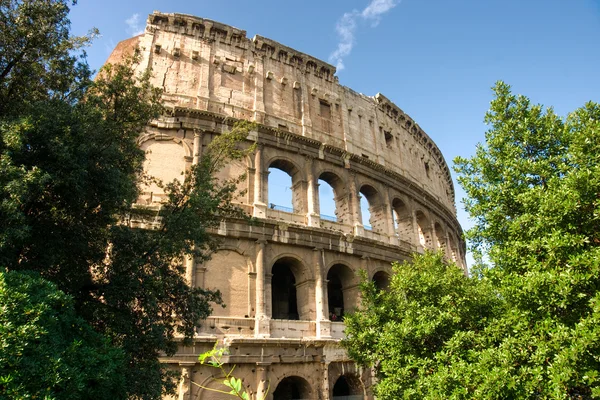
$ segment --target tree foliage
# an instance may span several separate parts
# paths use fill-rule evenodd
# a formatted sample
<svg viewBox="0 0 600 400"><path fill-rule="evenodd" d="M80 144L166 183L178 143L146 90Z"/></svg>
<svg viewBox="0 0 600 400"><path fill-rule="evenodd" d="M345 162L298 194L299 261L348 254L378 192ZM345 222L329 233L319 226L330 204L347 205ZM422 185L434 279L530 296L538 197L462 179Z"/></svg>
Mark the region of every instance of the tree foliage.
<svg viewBox="0 0 600 400"><path fill-rule="evenodd" d="M0 70L0 253L0 267L7 271L34 271L72 298L76 314L123 353L124 366L114 378L127 380L121 397L151 399L160 398L163 391L174 387L158 360L160 353L172 354L176 349L176 334L191 338L195 328L211 311L211 302L220 303L219 293L189 287L184 278L184 260L187 256L206 258L216 244L208 232L224 218L243 215L231 202L237 194L236 181L219 182L211 174L232 158L244 157L252 149L240 150L235 147L253 128L253 124L240 124L214 141L200 163L186 174L184 182L159 182L168 197L158 210L135 206L142 184L152 178L143 176L144 153L138 146L137 139L147 123L161 114L160 92L149 84L150 72L136 73L138 56L134 55L117 65L106 65L93 80L79 48L91 38L70 37L68 16L69 2L62 0L10 0L0 2ZM151 219L157 230L132 229L127 223L134 217Z"/></svg>
<svg viewBox="0 0 600 400"><path fill-rule="evenodd" d="M473 249L481 257L472 278L465 277L441 290L415 293L399 283L407 273L403 271L392 282L392 292L407 299L379 306L388 315L393 315L402 330L392 330L383 322L375 319L363 320L358 313L349 319L349 348L354 357L364 364L375 365L381 380L376 390L382 398L585 399L600 397L600 293L600 209L600 105L590 102L563 118L522 96L512 95L509 85L499 82L494 89L496 96L485 119L491 129L486 134L486 144L478 146L472 159L456 159L456 170L468 196L464 205L476 224L467 234ZM434 342L420 342L422 353L414 353L402 339L408 329L419 332L445 315L444 299L458 296L463 285L473 286L476 308L470 303L456 305L452 315L471 314L478 327L451 324L433 334ZM366 341L358 341L366 331L372 332L375 348L386 347L387 353L379 350L380 364L372 357L364 357L374 348ZM394 366L400 371L410 370L409 379L399 382L390 368L394 359L402 360ZM429 316L422 320L414 319L411 314L427 312L422 307L423 301L437 304ZM366 293L365 312L382 316ZM455 273L439 270L436 278L445 283ZM423 260L417 256L415 267L419 269ZM416 279L411 283L418 287L423 283Z"/></svg>
<svg viewBox="0 0 600 400"><path fill-rule="evenodd" d="M96 332L76 314L72 299L61 291L55 285L33 273L0 272L0 357L0 398L44 399L115 399L124 398L125 378L118 372L124 368L125 357L123 351L111 345L109 340Z"/></svg>

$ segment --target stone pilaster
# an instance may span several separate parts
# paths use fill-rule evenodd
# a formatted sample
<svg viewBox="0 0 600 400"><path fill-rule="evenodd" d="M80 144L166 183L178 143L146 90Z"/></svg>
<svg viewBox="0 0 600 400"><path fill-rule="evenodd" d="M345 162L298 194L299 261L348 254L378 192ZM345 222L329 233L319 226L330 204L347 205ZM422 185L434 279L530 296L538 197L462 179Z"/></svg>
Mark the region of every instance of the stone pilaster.
<svg viewBox="0 0 600 400"><path fill-rule="evenodd" d="M268 337L270 334L270 319L266 314L266 301L268 301L266 294L265 281L266 277L265 264L265 254L266 240L258 240L256 243L256 299L255 334L256 337Z"/></svg>

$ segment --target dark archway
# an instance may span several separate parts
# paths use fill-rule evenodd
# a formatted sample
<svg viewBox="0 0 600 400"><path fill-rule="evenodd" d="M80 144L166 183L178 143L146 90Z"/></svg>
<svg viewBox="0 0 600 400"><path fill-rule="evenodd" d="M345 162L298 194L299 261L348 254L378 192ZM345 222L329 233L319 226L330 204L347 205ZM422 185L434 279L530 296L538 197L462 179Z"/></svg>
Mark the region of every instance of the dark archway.
<svg viewBox="0 0 600 400"><path fill-rule="evenodd" d="M327 276L327 291L329 311L329 318L333 321L341 321L346 311L355 306L355 302L352 301L350 293L348 293L348 287L352 286L354 274L348 266L341 264L336 264L329 269Z"/></svg>
<svg viewBox="0 0 600 400"><path fill-rule="evenodd" d="M363 399L362 385L359 378L354 375L347 374L339 377L336 381L333 388L332 399L347 400L354 400Z"/></svg>
<svg viewBox="0 0 600 400"><path fill-rule="evenodd" d="M272 319L298 320L299 316L297 302L296 283L296 279L290 267L290 264L284 259L275 263L272 269Z"/></svg>
<svg viewBox="0 0 600 400"><path fill-rule="evenodd" d="M273 400L291 400L312 399L310 384L302 378L295 376L291 376L283 379L277 386L277 387L273 393Z"/></svg>
<svg viewBox="0 0 600 400"><path fill-rule="evenodd" d="M375 273L373 277L373 281L376 287L380 290L386 290L389 288L390 280L390 275L387 273L383 271L377 271L379 272Z"/></svg>

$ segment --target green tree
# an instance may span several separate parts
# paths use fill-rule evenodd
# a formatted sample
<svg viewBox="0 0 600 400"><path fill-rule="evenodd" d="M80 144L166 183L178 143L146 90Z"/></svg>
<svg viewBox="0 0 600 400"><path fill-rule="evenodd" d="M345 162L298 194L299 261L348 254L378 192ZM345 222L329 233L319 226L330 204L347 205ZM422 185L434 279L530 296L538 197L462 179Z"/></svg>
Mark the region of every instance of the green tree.
<svg viewBox="0 0 600 400"><path fill-rule="evenodd" d="M172 354L176 349L175 335L192 336L195 328L211 311L211 302L220 303L220 294L188 286L183 276L185 257L208 257L216 243L209 233L224 217L240 217L243 213L231 204L237 194L236 181L218 182L211 174L232 158L242 157L253 149L237 150L236 143L245 139L253 124L241 123L213 142L200 163L187 174L184 182L161 183L168 197L159 210L134 206L141 184L149 179L142 174L144 155L137 144L137 138L149 121L161 114L160 92L149 85L150 72L136 74L137 54L119 64L104 67L94 80L78 49L90 38L70 37L68 16L69 2L62 0L1 1L0 52L0 128L0 267L8 271L35 271L73 299L76 314L124 353L124 369L118 373L128 382L121 397L155 399L175 386L157 359L161 353ZM127 223L132 217L148 219L158 224L154 230L132 229Z"/></svg>
<svg viewBox="0 0 600 400"><path fill-rule="evenodd" d="M375 365L381 380L377 389L382 398L573 399L599 398L600 346L600 209L600 105L591 102L563 118L522 96L512 95L509 85L499 82L494 89L496 96L485 119L490 128L486 135L486 144L478 146L473 158L455 160L459 181L467 192L466 208L476 225L466 234L480 261L472 278L460 278L476 288L473 293L482 306L474 309L467 305L456 306L455 314L472 313L479 326L477 330L467 326L448 326L434 335L434 344L423 343L423 353L410 356L410 348L395 345L393 338L401 333L381 330L378 321L363 324L358 314L349 319L349 345L356 359L368 365ZM399 308L393 302L389 307L401 326L409 322L415 331L426 330L432 316L423 321L406 319L411 313L420 312L418 296L406 294L408 301L415 298L414 308ZM388 353L380 352L381 364L376 364L374 358L365 358L373 348L363 341L364 351L354 344L369 328L374 334L373 343L380 343L385 334ZM410 379L390 388L386 382L397 382L386 367L389 359L401 359L400 369L412 368ZM455 297L459 284L426 294L427 301L438 302L449 296ZM445 282L448 274L439 274L437 278ZM372 302L367 301L365 313L376 312L368 309ZM445 307L435 306L443 316Z"/></svg>
<svg viewBox="0 0 600 400"><path fill-rule="evenodd" d="M359 311L345 317L347 339L342 342L352 359L359 363L376 369L378 382L375 388L376 398L387 399L450 399L454 391L462 391L462 371L456 369L455 362L467 362L461 359L470 347L472 342L486 327L489 319L494 317L501 305L488 281L467 278L459 267L445 262L441 254L428 252L423 255L415 255L413 262L393 263L393 273L388 289L380 291L364 275L361 285L361 305Z"/></svg>
<svg viewBox="0 0 600 400"><path fill-rule="evenodd" d="M0 398L93 399L114 399L123 398L125 379L119 372L124 366L125 359L123 351L111 345L107 339L95 331L75 313L73 301L53 284L33 273L0 272L0 357Z"/></svg>

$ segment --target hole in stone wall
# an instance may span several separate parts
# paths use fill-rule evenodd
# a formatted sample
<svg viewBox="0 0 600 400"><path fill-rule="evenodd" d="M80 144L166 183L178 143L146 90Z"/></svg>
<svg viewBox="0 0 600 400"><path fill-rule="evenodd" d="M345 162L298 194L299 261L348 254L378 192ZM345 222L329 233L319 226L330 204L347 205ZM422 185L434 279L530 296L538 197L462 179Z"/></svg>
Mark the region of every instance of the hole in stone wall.
<svg viewBox="0 0 600 400"><path fill-rule="evenodd" d="M284 259L274 264L272 271L272 319L298 320L299 316L297 303L296 280L294 275L289 266Z"/></svg>
<svg viewBox="0 0 600 400"><path fill-rule="evenodd" d="M269 171L268 180L268 200L269 208L287 212L293 212L294 208L293 204L292 175L282 168L286 168L283 166L272 166L267 170Z"/></svg>

